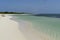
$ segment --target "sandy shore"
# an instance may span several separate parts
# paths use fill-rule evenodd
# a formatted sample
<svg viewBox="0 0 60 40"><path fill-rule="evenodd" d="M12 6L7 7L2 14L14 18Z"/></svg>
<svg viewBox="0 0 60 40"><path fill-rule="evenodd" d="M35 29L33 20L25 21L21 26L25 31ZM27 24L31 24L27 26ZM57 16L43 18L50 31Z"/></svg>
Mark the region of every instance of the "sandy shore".
<svg viewBox="0 0 60 40"><path fill-rule="evenodd" d="M18 28L18 23L17 22L10 19L9 18L8 16L4 17L1 17L0 15L0 40L27 40L20 30Z"/></svg>
<svg viewBox="0 0 60 40"><path fill-rule="evenodd" d="M32 22L28 21L21 20L17 20L13 18L9 16L4 17L4 18L0 16L0 40L51 40L51 39L48 35L41 32L39 32L33 28L33 26ZM13 19L11 21L10 17L11 18Z"/></svg>
<svg viewBox="0 0 60 40"><path fill-rule="evenodd" d="M32 22L23 20L18 20L15 18L16 19L12 19L18 22L19 26L19 30L21 30L21 32L25 35L28 40L51 40L51 39L48 35L43 33L44 32L40 32L34 29L33 26Z"/></svg>

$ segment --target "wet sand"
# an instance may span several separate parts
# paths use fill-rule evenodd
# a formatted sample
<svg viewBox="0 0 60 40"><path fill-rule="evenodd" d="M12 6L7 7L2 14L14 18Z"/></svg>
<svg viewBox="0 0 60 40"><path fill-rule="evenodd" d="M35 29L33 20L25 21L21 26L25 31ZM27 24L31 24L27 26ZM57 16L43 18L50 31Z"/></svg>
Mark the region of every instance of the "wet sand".
<svg viewBox="0 0 60 40"><path fill-rule="evenodd" d="M37 30L32 27L33 26L31 22L24 21L26 22L21 21L20 24L20 28L19 26L20 29L24 34L28 40L49 40L51 38L46 34L45 34L42 32L37 31Z"/></svg>

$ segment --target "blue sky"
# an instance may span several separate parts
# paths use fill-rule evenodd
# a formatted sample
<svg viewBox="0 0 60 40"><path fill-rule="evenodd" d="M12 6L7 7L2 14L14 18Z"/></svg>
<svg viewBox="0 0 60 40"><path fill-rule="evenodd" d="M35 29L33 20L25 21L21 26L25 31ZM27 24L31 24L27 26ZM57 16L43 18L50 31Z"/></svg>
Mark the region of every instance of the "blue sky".
<svg viewBox="0 0 60 40"><path fill-rule="evenodd" d="M39 13L60 13L60 0L0 0L0 11L13 11L22 12L26 12Z"/></svg>

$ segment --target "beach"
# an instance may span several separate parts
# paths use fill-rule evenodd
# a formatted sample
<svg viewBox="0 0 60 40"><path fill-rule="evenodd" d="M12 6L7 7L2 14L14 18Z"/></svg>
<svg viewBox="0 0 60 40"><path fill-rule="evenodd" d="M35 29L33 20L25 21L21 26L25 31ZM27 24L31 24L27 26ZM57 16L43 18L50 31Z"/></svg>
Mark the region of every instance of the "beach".
<svg viewBox="0 0 60 40"><path fill-rule="evenodd" d="M14 20L17 21L19 25L19 30L21 30L24 35L25 35L28 40L50 40L50 37L46 34L45 34L42 32L40 32L33 28L34 25L33 25L31 21L23 20L22 19L18 20L14 17L13 21Z"/></svg>
<svg viewBox="0 0 60 40"><path fill-rule="evenodd" d="M42 31L40 28L40 33L38 30L34 29L34 25L33 25L32 21L22 20L23 19L18 20L14 17L10 16L6 14L5 18L4 16L3 18L0 14L0 33L1 37L0 35L0 40L55 40L55 38L50 36L47 34L43 32ZM40 25L40 27L41 27L41 26Z"/></svg>
<svg viewBox="0 0 60 40"><path fill-rule="evenodd" d="M12 20L7 16L8 17L1 17L1 14L0 16L0 40L27 40L20 30L18 28L18 23L16 21Z"/></svg>
<svg viewBox="0 0 60 40"><path fill-rule="evenodd" d="M11 20L9 16L5 16L7 17L0 17L1 18L0 21L0 40L41 40L39 33L33 29L32 30L32 26L31 22L24 21L20 21L19 26L18 23L16 21L12 20ZM20 31L19 29L20 26Z"/></svg>

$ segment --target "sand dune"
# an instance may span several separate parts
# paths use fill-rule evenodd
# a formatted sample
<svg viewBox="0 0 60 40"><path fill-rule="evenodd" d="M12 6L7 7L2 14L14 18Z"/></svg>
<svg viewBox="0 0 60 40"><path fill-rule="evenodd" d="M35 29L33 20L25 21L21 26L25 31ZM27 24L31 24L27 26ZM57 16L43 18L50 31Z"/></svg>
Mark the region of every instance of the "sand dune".
<svg viewBox="0 0 60 40"><path fill-rule="evenodd" d="M1 17L0 15L0 40L27 40L20 30L18 28L18 23L14 21L9 19L9 17L5 16L7 17Z"/></svg>

